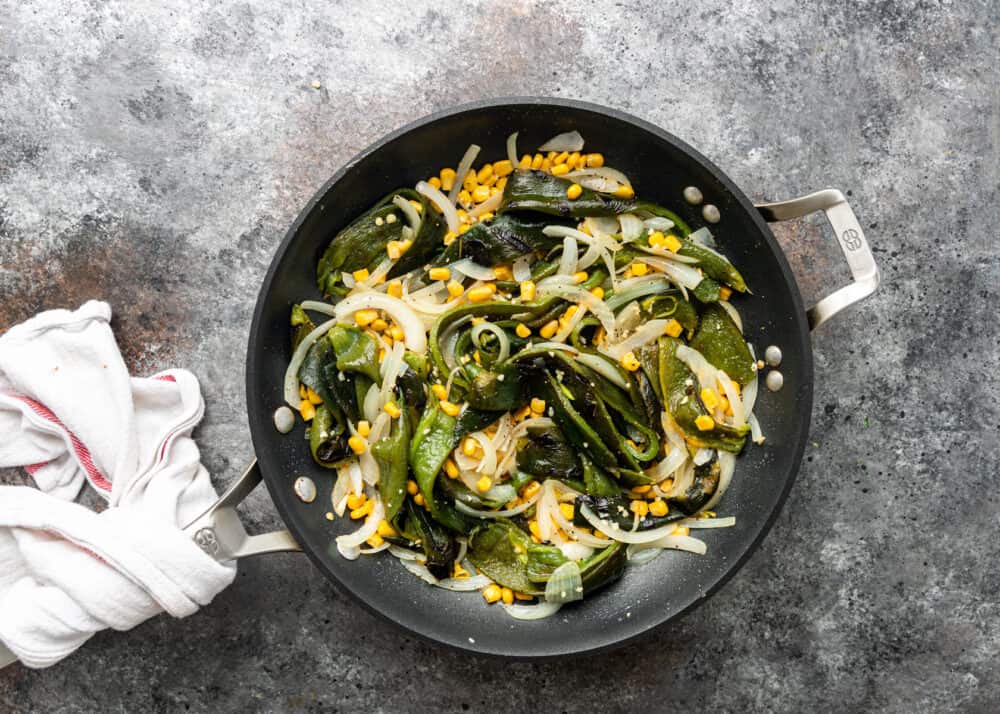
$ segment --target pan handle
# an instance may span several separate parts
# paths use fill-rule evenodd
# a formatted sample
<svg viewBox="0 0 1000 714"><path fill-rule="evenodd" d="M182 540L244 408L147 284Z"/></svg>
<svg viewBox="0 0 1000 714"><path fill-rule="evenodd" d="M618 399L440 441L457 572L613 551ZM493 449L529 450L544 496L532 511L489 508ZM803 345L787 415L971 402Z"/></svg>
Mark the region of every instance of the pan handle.
<svg viewBox="0 0 1000 714"><path fill-rule="evenodd" d="M202 550L218 561L225 561L274 552L301 551L300 547L288 530L277 531L258 535L248 535L240 520L235 507L263 480L258 463L255 458L240 478L227 489L217 502L184 529Z"/></svg>
<svg viewBox="0 0 1000 714"><path fill-rule="evenodd" d="M854 279L853 283L843 287L822 299L807 311L810 329L815 329L842 310L872 294L880 284L880 273L869 245L855 214L842 193L835 189L826 189L804 196L785 201L755 205L764 219L770 222L783 221L801 217L820 210L824 211L841 247Z"/></svg>

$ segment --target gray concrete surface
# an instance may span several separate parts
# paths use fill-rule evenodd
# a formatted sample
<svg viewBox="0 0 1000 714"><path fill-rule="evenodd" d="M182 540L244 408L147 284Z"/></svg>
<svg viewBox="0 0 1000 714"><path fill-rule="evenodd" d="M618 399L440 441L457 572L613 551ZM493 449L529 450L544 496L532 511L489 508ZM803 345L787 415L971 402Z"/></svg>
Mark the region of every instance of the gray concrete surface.
<svg viewBox="0 0 1000 714"><path fill-rule="evenodd" d="M0 329L44 309L102 296L112 302L124 352L137 373L183 365L201 376L209 408L198 438L217 485L231 481L251 453L242 392L242 356L256 287L286 226L319 184L359 148L414 117L475 98L514 94L545 94L590 100L628 110L683 137L718 163L754 198L784 198L832 185L850 193L883 268L884 288L877 296L814 335L817 381L811 445L792 496L762 548L721 592L698 610L634 648L580 661L513 665L456 654L411 639L346 601L299 557L281 556L247 562L234 585L199 615L177 622L160 616L128 633L101 633L73 657L46 672L14 667L0 672L0 711L672 711L996 711L1000 706L997 504L998 344L1000 132L1000 12L992 2L744 3L561 2L237 3L0 0ZM779 232L808 297L833 288L847 276L833 243L808 222ZM258 528L278 525L264 494L254 495L247 517Z"/></svg>

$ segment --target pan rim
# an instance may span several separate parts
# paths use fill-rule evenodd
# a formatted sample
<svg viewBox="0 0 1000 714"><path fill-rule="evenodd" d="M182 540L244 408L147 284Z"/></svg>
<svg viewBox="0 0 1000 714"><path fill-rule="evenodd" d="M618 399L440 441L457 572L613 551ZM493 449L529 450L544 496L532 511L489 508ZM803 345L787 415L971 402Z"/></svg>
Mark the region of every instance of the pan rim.
<svg viewBox="0 0 1000 714"><path fill-rule="evenodd" d="M249 334L245 376L247 396L253 391L252 381L258 369L258 351L254 349L266 301L282 258L297 237L303 225L327 193L360 162L386 145L423 126L469 112L522 106L582 110L620 121L676 147L691 157L722 184L743 210L747 212L775 257L783 281L789 288L794 310L791 317L806 363L801 365L802 377L799 389L800 431L791 455L790 471L771 511L740 556L731 560L721 575L697 597L682 607L661 617L651 618L647 625L624 637L593 637L581 645L535 655L525 649L515 653L481 643L467 643L463 640L445 640L393 616L369 603L345 581L327 567L322 554L307 547L302 550L331 584L375 615L424 640L472 654L526 661L544 661L567 656L582 656L617 649L648 635L652 630L682 618L712 596L738 572L758 549L779 515L798 474L808 437L812 413L814 369L810 335L805 308L795 279L784 253L764 219L740 188L715 164L681 139L651 123L620 110L584 101L542 96L510 96L475 101L428 114L380 137L353 156L320 187L299 213L274 252L257 297ZM265 484L281 519L299 543L305 540L295 518L291 517L276 494L279 483L262 468ZM254 450L259 454L259 433L269 425L270 415L253 414L247 410Z"/></svg>

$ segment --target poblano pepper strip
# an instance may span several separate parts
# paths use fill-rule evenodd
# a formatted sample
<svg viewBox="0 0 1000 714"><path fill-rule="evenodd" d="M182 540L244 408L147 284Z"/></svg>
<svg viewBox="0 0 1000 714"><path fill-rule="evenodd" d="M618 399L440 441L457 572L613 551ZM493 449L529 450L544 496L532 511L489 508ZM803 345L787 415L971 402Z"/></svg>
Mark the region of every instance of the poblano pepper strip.
<svg viewBox="0 0 1000 714"><path fill-rule="evenodd" d="M757 375L754 369L754 361L750 353L743 335L723 307L716 305L708 305L703 312L698 329L689 345L699 352L714 366L721 369L744 387Z"/></svg>
<svg viewBox="0 0 1000 714"><path fill-rule="evenodd" d="M397 402L401 415L392 421L389 435L380 439L371 445L371 452L380 467L380 475L378 487L385 511L385 518L391 521L399 511L406 497L406 484L408 472L408 452L411 436L409 410L401 397Z"/></svg>
<svg viewBox="0 0 1000 714"><path fill-rule="evenodd" d="M739 292L749 292L743 277L729 261L726 257L711 249L687 239L681 240L682 247L678 251L679 255L697 259L697 266L701 268L705 274L717 281L725 283Z"/></svg>
<svg viewBox="0 0 1000 714"><path fill-rule="evenodd" d="M380 377L378 359L378 346L373 338L356 327L346 327L338 324L329 331L328 336L337 356L337 368L342 371L354 372L365 376L374 382L380 382Z"/></svg>
<svg viewBox="0 0 1000 714"><path fill-rule="evenodd" d="M431 398L428 402L423 415L415 428L410 444L408 458L419 488L434 519L453 530L464 532L467 528L467 522L447 503L438 503L435 494L435 482L446 460L460 439L455 434L456 419L442 411L437 400Z"/></svg>
<svg viewBox="0 0 1000 714"><path fill-rule="evenodd" d="M473 565L498 584L526 594L541 594L545 590L537 587L528 577L527 565L529 548L532 544L530 536L507 519L495 519L494 521L476 529L469 538L468 558Z"/></svg>
<svg viewBox="0 0 1000 714"><path fill-rule="evenodd" d="M502 214L489 221L476 223L447 247L439 259L439 263L446 264L467 257L481 265L490 266L512 262L521 256L531 253L547 251L562 241L542 233L544 228L555 223L552 219Z"/></svg>
<svg viewBox="0 0 1000 714"><path fill-rule="evenodd" d="M325 468L332 468L352 454L347 441L348 433L342 412L335 406L331 407L326 404L321 404L316 407L315 415L309 426L309 441L311 454L315 462Z"/></svg>

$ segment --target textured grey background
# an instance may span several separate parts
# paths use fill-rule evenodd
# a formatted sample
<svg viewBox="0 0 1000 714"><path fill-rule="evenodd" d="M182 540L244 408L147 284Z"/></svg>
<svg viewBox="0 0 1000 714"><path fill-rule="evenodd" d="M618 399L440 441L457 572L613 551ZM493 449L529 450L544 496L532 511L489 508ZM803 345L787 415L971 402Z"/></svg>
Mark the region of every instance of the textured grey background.
<svg viewBox="0 0 1000 714"><path fill-rule="evenodd" d="M511 94L548 94L604 102L659 124L700 148L755 198L785 198L830 185L850 192L884 272L883 290L814 336L817 381L811 445L788 504L762 548L719 594L681 621L629 650L567 663L511 664L459 655L413 640L340 598L301 557L278 556L245 563L235 585L202 612L181 622L160 617L127 633L102 633L66 662L44 672L14 666L0 673L0 709L68 711L409 711L750 710L991 711L1000 707L997 503L998 240L1000 165L999 13L994 2L774 4L705 0L686 10L660 1L551 2L276 3L254 0L225 8L206 3L0 0L0 330L44 308L77 305L91 296L110 300L126 358L137 373L183 365L201 377L209 409L198 438L217 485L231 481L251 454L243 397L242 358L256 286L286 226L321 182L364 145L418 115L477 98ZM835 246L815 222L779 231L808 298L847 279ZM261 492L251 499L246 518L259 528L278 525L273 510Z"/></svg>

